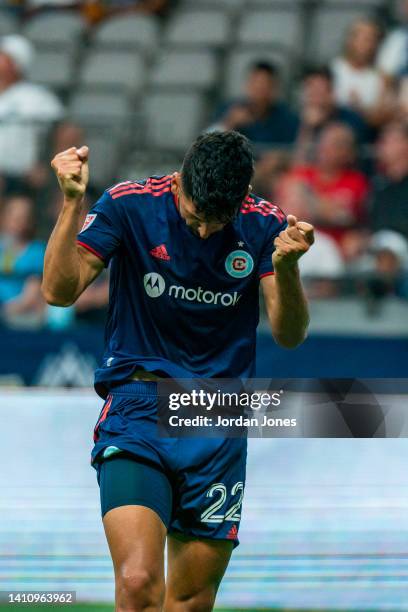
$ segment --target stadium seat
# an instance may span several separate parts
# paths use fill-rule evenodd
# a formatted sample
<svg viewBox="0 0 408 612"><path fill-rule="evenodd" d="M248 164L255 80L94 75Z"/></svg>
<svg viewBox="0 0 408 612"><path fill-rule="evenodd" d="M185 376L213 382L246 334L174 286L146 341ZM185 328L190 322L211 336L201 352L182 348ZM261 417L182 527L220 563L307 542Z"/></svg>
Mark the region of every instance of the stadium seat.
<svg viewBox="0 0 408 612"><path fill-rule="evenodd" d="M57 11L37 15L26 23L22 33L27 37L38 47L51 46L61 49L62 46L69 47L75 47L86 29L86 24L82 18L78 14L68 11Z"/></svg>
<svg viewBox="0 0 408 612"><path fill-rule="evenodd" d="M239 43L243 45L269 45L273 44L288 49L297 49L302 35L301 21L300 12L296 10L285 10L277 9L275 10L262 10L250 12L247 14L243 14L237 37Z"/></svg>
<svg viewBox="0 0 408 612"><path fill-rule="evenodd" d="M233 11L240 10L246 4L246 0L181 0L180 5L182 11L184 8L188 9L192 8L196 9L211 8L215 8L227 11Z"/></svg>
<svg viewBox="0 0 408 612"><path fill-rule="evenodd" d="M301 5L308 0L247 0L247 7L252 10L255 8L283 9L290 9L297 8ZM316 1L312 0L310 1Z"/></svg>
<svg viewBox="0 0 408 612"><path fill-rule="evenodd" d="M385 5L387 3L383 0L321 0L322 4L329 5L335 5L340 8L345 6L349 6L365 8L377 8Z"/></svg>
<svg viewBox="0 0 408 612"><path fill-rule="evenodd" d="M138 54L132 52L118 51L101 51L95 50L87 56L81 74L81 84L88 88L101 89L113 91L137 92L143 87L145 80L145 65L142 57Z"/></svg>
<svg viewBox="0 0 408 612"><path fill-rule="evenodd" d="M354 20L368 13L360 8L343 6L343 8L324 6L317 10L312 21L310 34L308 37L308 45L307 56L311 61L323 63L329 61L341 51L347 30Z"/></svg>
<svg viewBox="0 0 408 612"><path fill-rule="evenodd" d="M74 95L70 101L68 111L70 118L83 125L96 125L100 124L117 126L126 124L129 120L131 115L131 105L128 97L120 93L110 92L103 93L99 92L78 90Z"/></svg>
<svg viewBox="0 0 408 612"><path fill-rule="evenodd" d="M165 42L170 46L188 45L193 46L220 47L226 45L230 42L231 30L231 24L230 19L227 13L219 10L192 10L183 12L177 12L169 22L165 35Z"/></svg>
<svg viewBox="0 0 408 612"><path fill-rule="evenodd" d="M16 33L19 29L18 21L14 16L4 9L0 9L0 36Z"/></svg>
<svg viewBox="0 0 408 612"><path fill-rule="evenodd" d="M105 21L96 29L93 40L95 45L100 46L105 46L111 48L134 48L146 51L156 48L158 42L159 32L159 25L155 17L146 15L120 15Z"/></svg>
<svg viewBox="0 0 408 612"><path fill-rule="evenodd" d="M170 174L180 169L183 156L172 153L156 151L137 150L132 152L128 157L125 164L121 166L118 172L118 181L142 179L148 176L158 176Z"/></svg>
<svg viewBox="0 0 408 612"><path fill-rule="evenodd" d="M151 83L155 86L175 87L186 86L201 89L209 89L215 84L217 76L217 67L214 55L209 51L204 50L200 51L183 52L179 51L167 51L164 49L160 58L152 70L151 79Z"/></svg>
<svg viewBox="0 0 408 612"><path fill-rule="evenodd" d="M251 64L257 61L267 61L277 65L279 67L284 87L289 84L292 68L290 55L286 52L280 51L275 48L261 47L263 48L235 49L231 51L226 61L224 73L224 92L226 98L239 96L242 92L242 88L249 68Z"/></svg>
<svg viewBox="0 0 408 612"><path fill-rule="evenodd" d="M109 184L113 183L115 179L119 161L121 148L121 144L118 139L110 137L109 131L102 131L99 129L92 130L88 129L85 133L86 142L90 150L89 162L90 170L90 179L92 186L102 190L106 189Z"/></svg>
<svg viewBox="0 0 408 612"><path fill-rule="evenodd" d="M72 53L62 50L61 52L39 49L36 53L30 71L30 80L36 83L44 85L59 90L65 90L71 85L74 72L75 58Z"/></svg>
<svg viewBox="0 0 408 612"><path fill-rule="evenodd" d="M165 93L160 90L151 92L144 99L143 109L147 127L146 132L146 141L152 149L182 151L188 147L203 127L204 101L200 93Z"/></svg>

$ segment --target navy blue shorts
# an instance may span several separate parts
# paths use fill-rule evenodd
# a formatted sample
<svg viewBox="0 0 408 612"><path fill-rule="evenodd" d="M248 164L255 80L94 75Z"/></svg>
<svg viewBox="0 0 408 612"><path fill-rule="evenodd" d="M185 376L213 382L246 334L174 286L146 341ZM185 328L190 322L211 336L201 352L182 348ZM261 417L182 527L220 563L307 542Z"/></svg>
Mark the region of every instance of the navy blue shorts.
<svg viewBox="0 0 408 612"><path fill-rule="evenodd" d="M101 492L102 514L113 507L132 504L143 505L156 511L170 532L179 533L192 537L232 540L237 545L246 470L247 438L172 438L160 437L157 433L157 384L153 382L141 382L135 381L113 388L102 409L94 430L94 447L92 453L92 465L97 471ZM131 459L133 463L122 464L129 475L128 479L117 479L114 475L119 473L119 462L115 464L115 457ZM101 467L105 463L102 473Z"/></svg>

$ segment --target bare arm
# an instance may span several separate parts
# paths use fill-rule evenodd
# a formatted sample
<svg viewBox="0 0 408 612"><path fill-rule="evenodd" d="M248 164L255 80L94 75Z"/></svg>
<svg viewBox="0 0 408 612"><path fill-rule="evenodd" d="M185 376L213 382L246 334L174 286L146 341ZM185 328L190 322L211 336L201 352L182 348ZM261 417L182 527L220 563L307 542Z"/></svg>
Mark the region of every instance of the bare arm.
<svg viewBox="0 0 408 612"><path fill-rule="evenodd" d="M292 215L288 215L289 226L275 240L276 249L273 254L273 260L275 275L264 277L261 281L267 312L273 335L277 343L285 348L294 348L305 340L309 323L309 315L307 301L302 286L297 261L310 247L313 243L313 227L306 223L300 222Z"/></svg>
<svg viewBox="0 0 408 612"><path fill-rule="evenodd" d="M76 238L78 230L79 217L89 175L88 166L88 150L86 146L80 149L72 148L56 156L51 164L57 175L60 186L64 196L64 200L62 209L48 243L45 255L42 291L45 300L50 304L60 306L68 306L74 303L86 288L98 275L105 266L100 259L77 244Z"/></svg>

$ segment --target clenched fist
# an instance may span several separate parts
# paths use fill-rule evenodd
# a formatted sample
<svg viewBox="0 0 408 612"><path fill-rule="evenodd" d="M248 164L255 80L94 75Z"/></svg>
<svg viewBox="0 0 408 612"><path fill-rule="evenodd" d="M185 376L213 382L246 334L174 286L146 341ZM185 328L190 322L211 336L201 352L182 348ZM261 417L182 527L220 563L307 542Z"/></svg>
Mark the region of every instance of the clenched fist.
<svg viewBox="0 0 408 612"><path fill-rule="evenodd" d="M80 148L73 147L56 155L52 161L51 165L55 172L58 179L59 184L66 199L81 201L85 193L89 178L88 156L89 150L87 146L83 146Z"/></svg>
<svg viewBox="0 0 408 612"><path fill-rule="evenodd" d="M310 247L314 242L314 227L308 223L299 221L294 215L288 215L287 219L288 223L288 227L278 235L274 242L275 248L272 258L274 269L278 271L287 268L292 267L302 255L308 251Z"/></svg>

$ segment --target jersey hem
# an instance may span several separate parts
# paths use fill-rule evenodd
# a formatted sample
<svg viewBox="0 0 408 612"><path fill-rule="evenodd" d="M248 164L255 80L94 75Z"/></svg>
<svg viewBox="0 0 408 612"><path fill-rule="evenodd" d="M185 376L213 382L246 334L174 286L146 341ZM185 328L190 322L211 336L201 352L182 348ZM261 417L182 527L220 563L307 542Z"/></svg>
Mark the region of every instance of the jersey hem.
<svg viewBox="0 0 408 612"><path fill-rule="evenodd" d="M259 275L260 280L261 279L268 276L273 275L275 275L275 272L273 271L269 272L267 272Z"/></svg>

